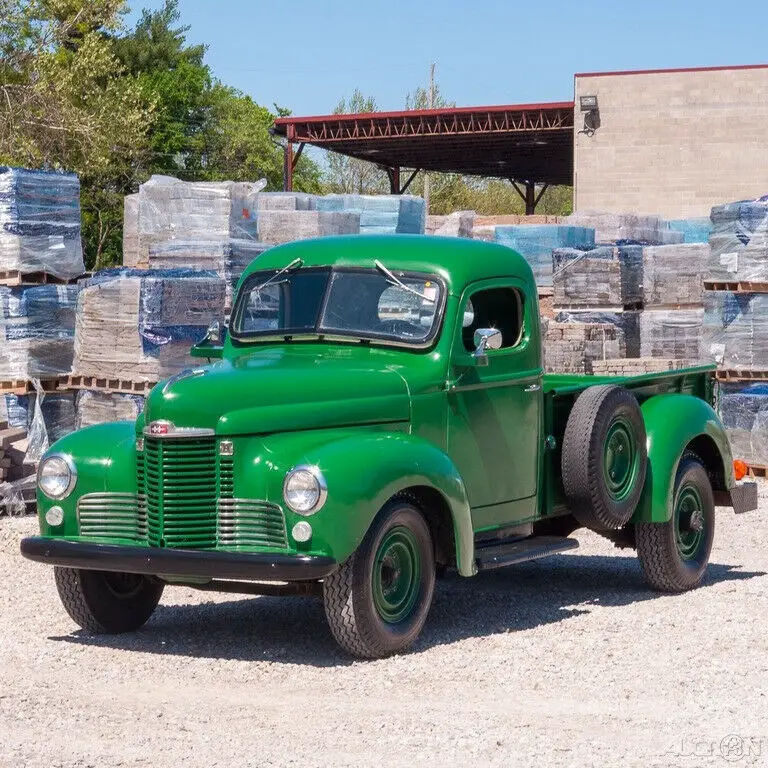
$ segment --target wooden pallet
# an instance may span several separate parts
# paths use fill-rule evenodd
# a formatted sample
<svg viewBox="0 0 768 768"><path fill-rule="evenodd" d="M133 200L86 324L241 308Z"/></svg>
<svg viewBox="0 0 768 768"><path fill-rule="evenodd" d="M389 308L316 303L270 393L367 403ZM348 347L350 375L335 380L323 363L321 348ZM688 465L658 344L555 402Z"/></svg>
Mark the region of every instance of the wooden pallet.
<svg viewBox="0 0 768 768"><path fill-rule="evenodd" d="M537 286L538 298L544 298L553 296L554 292L554 288L551 286Z"/></svg>
<svg viewBox="0 0 768 768"><path fill-rule="evenodd" d="M758 371L750 370L733 369L729 370L718 370L716 373L717 380L725 382L768 381L768 371L764 370Z"/></svg>
<svg viewBox="0 0 768 768"><path fill-rule="evenodd" d="M84 389L100 391L106 393L115 393L145 395L154 387L157 382L147 381L136 381L128 379L100 377L79 375L62 376L58 381L58 389L63 391Z"/></svg>
<svg viewBox="0 0 768 768"><path fill-rule="evenodd" d="M643 309L643 301L631 302L621 305L591 306L585 306L582 304L557 304L554 311L587 312L593 313L606 312L612 312L616 313L626 311L634 311ZM697 308L688 306L679 308ZM654 310L656 307L652 307Z"/></svg>
<svg viewBox="0 0 768 768"><path fill-rule="evenodd" d="M745 462L747 466L748 472L748 476L755 478L768 478L768 466L767 466Z"/></svg>
<svg viewBox="0 0 768 768"><path fill-rule="evenodd" d="M727 291L741 293L768 293L768 282L758 281L724 281L704 280L704 287L706 291Z"/></svg>
<svg viewBox="0 0 768 768"><path fill-rule="evenodd" d="M17 395L27 395L35 392L34 386L31 380L25 379L0 381L0 395L12 394ZM58 390L58 379L42 379L40 383L44 392L53 392Z"/></svg>
<svg viewBox="0 0 768 768"><path fill-rule="evenodd" d="M24 285L38 285L43 284L64 285L76 283L79 278L68 279L59 277L43 271L31 272L22 272L18 270L2 270L0 273L0 285L12 287Z"/></svg>

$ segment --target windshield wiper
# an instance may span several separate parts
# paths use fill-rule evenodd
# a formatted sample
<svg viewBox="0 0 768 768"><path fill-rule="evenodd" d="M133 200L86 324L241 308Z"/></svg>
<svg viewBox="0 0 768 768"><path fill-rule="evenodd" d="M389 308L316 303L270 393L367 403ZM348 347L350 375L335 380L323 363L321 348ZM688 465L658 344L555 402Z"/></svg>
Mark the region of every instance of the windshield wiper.
<svg viewBox="0 0 768 768"><path fill-rule="evenodd" d="M430 303L435 303L435 298L421 292L405 284L399 279L382 263L378 260L374 260L374 264L378 270L382 272L387 277L389 282L394 285L399 287L407 292L417 296Z"/></svg>
<svg viewBox="0 0 768 768"><path fill-rule="evenodd" d="M303 261L301 258L296 258L290 263L288 265L281 269L265 281L250 290L258 295L261 289L262 289L271 283L281 275L298 267L302 267Z"/></svg>

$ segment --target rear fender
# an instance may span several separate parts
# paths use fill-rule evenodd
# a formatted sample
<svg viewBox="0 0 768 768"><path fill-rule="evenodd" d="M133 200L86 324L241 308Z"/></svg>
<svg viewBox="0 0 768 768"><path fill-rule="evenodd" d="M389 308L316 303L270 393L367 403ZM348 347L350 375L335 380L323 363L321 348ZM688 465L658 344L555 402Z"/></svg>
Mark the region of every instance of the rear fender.
<svg viewBox="0 0 768 768"><path fill-rule="evenodd" d="M718 490L729 490L734 486L733 463L730 447L724 427L714 409L705 401L690 395L676 394L664 394L649 398L641 405L647 436L648 466L643 494L631 522L665 522L670 519L675 478L680 460L686 449L691 450L702 458L711 477L715 478L715 485L723 485Z"/></svg>

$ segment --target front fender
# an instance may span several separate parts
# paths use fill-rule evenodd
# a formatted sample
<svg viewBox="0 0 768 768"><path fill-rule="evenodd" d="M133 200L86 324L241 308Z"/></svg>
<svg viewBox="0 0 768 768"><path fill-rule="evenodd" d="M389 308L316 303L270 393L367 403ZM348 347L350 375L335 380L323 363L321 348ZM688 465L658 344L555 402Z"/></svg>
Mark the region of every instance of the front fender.
<svg viewBox="0 0 768 768"><path fill-rule="evenodd" d="M115 422L87 427L72 433L59 440L51 446L47 453L63 453L72 460L77 471L77 481L73 491L69 497L58 503L65 511L64 524L53 530L46 524L44 516L46 511L56 503L37 490L37 498L41 535L77 536L76 505L79 498L85 494L104 491L136 493L135 448L135 426L133 422Z"/></svg>
<svg viewBox="0 0 768 768"><path fill-rule="evenodd" d="M645 401L641 407L647 435L648 467L642 498L631 522L665 522L670 520L675 479L679 462L686 448L694 441L705 440L710 448L722 461L725 485L727 489L734 485L732 456L725 429L714 409L705 401L690 395L676 394L665 394L652 397Z"/></svg>
<svg viewBox="0 0 768 768"><path fill-rule="evenodd" d="M313 552L315 545L327 547L326 552L340 562L346 560L359 546L376 515L389 498L412 486L427 486L438 491L446 501L452 517L458 570L464 577L475 574L473 531L469 503L463 482L456 468L446 454L424 439L403 433L377 431L368 433L349 433L329 442L310 444L297 457L294 452L291 466L302 463L317 465L325 477L328 488L328 500L323 508L308 519L313 527ZM285 465L277 472L270 473L269 498L282 498L282 480L289 465ZM270 439L271 446L278 449L272 454L285 456L286 444L277 445Z"/></svg>

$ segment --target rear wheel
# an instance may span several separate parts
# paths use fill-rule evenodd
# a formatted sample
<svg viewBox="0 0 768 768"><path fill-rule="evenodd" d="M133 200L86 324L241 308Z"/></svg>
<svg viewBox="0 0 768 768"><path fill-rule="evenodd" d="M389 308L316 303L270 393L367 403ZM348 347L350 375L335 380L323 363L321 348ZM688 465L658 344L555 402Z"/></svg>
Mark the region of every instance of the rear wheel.
<svg viewBox="0 0 768 768"><path fill-rule="evenodd" d="M377 658L404 651L416 640L425 622L432 600L435 582L434 550L429 528L419 509L407 500L395 499L385 505L357 551L334 573L323 581L325 611L330 628L338 643L351 654L364 658Z"/></svg>
<svg viewBox="0 0 768 768"><path fill-rule="evenodd" d="M696 457L686 454L681 461L677 472L670 520L665 523L640 523L636 525L635 535L638 555L647 581L655 589L670 592L682 592L700 585L708 565L713 541L715 524L714 499L710 480L704 467Z"/></svg>
<svg viewBox="0 0 768 768"><path fill-rule="evenodd" d="M112 634L133 631L143 626L150 617L158 604L164 588L162 583L146 576L135 574L107 572L56 567L54 571L56 584L61 601L70 617L87 632Z"/></svg>

